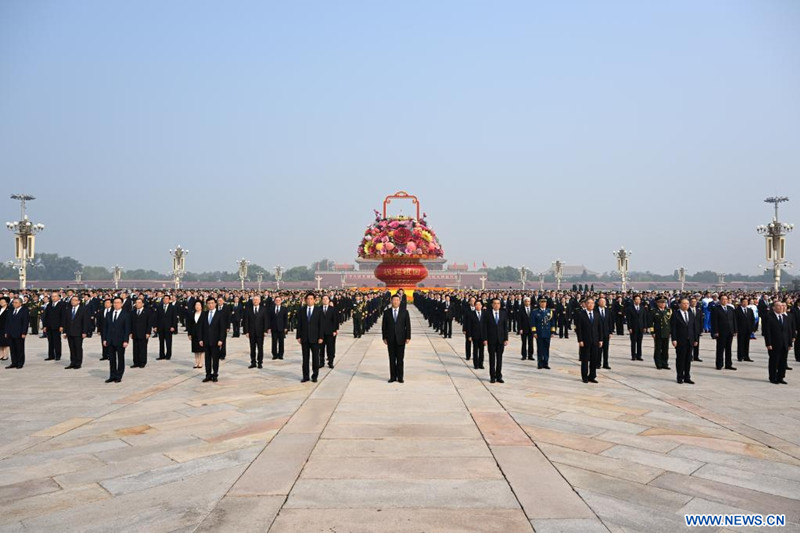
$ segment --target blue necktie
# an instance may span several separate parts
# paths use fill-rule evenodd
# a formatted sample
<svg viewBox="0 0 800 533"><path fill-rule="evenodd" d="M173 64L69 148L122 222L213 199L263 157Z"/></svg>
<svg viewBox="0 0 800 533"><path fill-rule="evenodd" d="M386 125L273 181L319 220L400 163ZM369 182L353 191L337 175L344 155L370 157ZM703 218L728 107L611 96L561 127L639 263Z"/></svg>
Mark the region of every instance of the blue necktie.
<svg viewBox="0 0 800 533"><path fill-rule="evenodd" d="M209 326L212 322L213 316L213 311L209 313L208 320Z"/></svg>
<svg viewBox="0 0 800 533"><path fill-rule="evenodd" d="M396 308L393 312L394 318L395 323L397 320L397 311Z"/></svg>
<svg viewBox="0 0 800 533"><path fill-rule="evenodd" d="M593 323L593 313L591 312L589 312L589 317L590 323Z"/></svg>
<svg viewBox="0 0 800 533"><path fill-rule="evenodd" d="M311 317L312 311L310 307L309 306L307 309L307 319L309 322Z"/></svg>
<svg viewBox="0 0 800 533"><path fill-rule="evenodd" d="M499 322L499 316L497 312L495 312L495 321L497 325Z"/></svg>
<svg viewBox="0 0 800 533"><path fill-rule="evenodd" d="M72 311L72 317L74 320L76 312L76 307L73 306Z"/></svg>

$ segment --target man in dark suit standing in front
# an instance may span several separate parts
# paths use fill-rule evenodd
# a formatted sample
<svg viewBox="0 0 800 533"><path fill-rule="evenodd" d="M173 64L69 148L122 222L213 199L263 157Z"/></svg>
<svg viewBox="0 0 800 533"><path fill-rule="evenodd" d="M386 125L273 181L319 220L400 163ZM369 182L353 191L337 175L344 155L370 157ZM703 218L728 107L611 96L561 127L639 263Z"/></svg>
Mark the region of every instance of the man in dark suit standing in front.
<svg viewBox="0 0 800 533"><path fill-rule="evenodd" d="M504 348L508 343L508 327L507 323L508 317L505 311L501 309L501 303L499 298L493 298L491 302L492 309L484 320L484 344L487 348L489 356L490 372L490 383L504 383L502 376L502 365Z"/></svg>
<svg viewBox="0 0 800 533"><path fill-rule="evenodd" d="M6 319L5 329L3 333L9 342L11 355L11 364L5 368L11 369L19 369L23 368L25 361L25 339L28 332L29 324L29 318L28 309L22 305L21 298L17 297L12 300L12 309L10 314Z"/></svg>
<svg viewBox="0 0 800 533"><path fill-rule="evenodd" d="M642 342L644 331L647 326L647 318L645 310L641 303L641 297L637 295L633 298L633 302L629 307L627 313L627 321L631 345L631 356L632 360L642 360Z"/></svg>
<svg viewBox="0 0 800 533"><path fill-rule="evenodd" d="M121 297L115 297L113 301L113 310L111 313L111 318L104 323L103 345L108 347L108 352L110 371L109 377L106 381L107 384L113 382L120 383L124 373L125 363L124 357L130 335L130 318L128 312L123 309L123 302Z"/></svg>
<svg viewBox="0 0 800 533"><path fill-rule="evenodd" d="M284 356L284 341L289 329L288 309L282 305L282 297L276 296L274 300L274 305L270 311L269 318L269 326L268 330L271 335L271 351L273 360L277 359L282 360Z"/></svg>
<svg viewBox="0 0 800 533"><path fill-rule="evenodd" d="M48 340L48 357L44 360L60 360L62 352L61 335L63 330L65 305L60 299L60 293L52 292L50 302L45 309L42 318L43 331L46 335Z"/></svg>
<svg viewBox="0 0 800 533"><path fill-rule="evenodd" d="M613 333L615 328L615 318L613 313L607 306L607 301L603 296L598 299L597 313L601 321L601 335L602 345L601 349L602 369L610 369L609 360L610 337Z"/></svg>
<svg viewBox="0 0 800 533"><path fill-rule="evenodd" d="M212 295L206 300L207 310L200 318L201 339L200 343L205 352L205 360L206 376L202 382L217 382L219 368L220 354L227 332L227 324L222 312L217 310L217 302Z"/></svg>
<svg viewBox="0 0 800 533"><path fill-rule="evenodd" d="M734 312L737 335L737 361L753 362L749 355L749 346L751 338L751 333L755 332L755 317L753 312L749 307L749 300L743 297L740 301L740 306Z"/></svg>
<svg viewBox="0 0 800 533"><path fill-rule="evenodd" d="M602 336L602 322L594 307L594 299L590 297L585 300L585 309L578 311L575 316L576 320L576 330L579 347L579 353L581 364L581 375L583 383L597 383L596 376L596 370L599 365L600 357L600 351L603 345Z"/></svg>
<svg viewBox="0 0 800 533"><path fill-rule="evenodd" d="M683 297L680 301L678 310L672 313L670 326L672 342L673 347L676 349L676 359L677 383L695 384L691 379L690 370L693 357L693 347L698 344L697 327L703 328L701 323L700 325L690 311L690 301Z"/></svg>
<svg viewBox="0 0 800 533"><path fill-rule="evenodd" d="M336 308L332 305L328 296L324 295L322 298L322 313L321 320L322 324L323 342L320 348L320 361L319 366L322 367L325 363L326 352L327 354L327 364L329 368L333 368L335 356L336 344L336 338L338 334L339 320Z"/></svg>
<svg viewBox="0 0 800 533"><path fill-rule="evenodd" d="M401 296L397 293L391 297L391 308L384 311L382 319L382 336L384 344L388 347L390 374L389 383L397 382L404 383L404 356L405 346L410 342L411 332L410 315L406 309L401 308Z"/></svg>
<svg viewBox="0 0 800 533"><path fill-rule="evenodd" d="M702 362L699 356L699 341L704 329L704 314L701 307L698 304L698 300L695 296L689 299L689 312L690 316L695 322L695 342L692 347L692 360L698 362Z"/></svg>
<svg viewBox="0 0 800 533"><path fill-rule="evenodd" d="M315 305L316 299L313 293L306 294L306 305L301 308L297 317L297 323L296 340L301 344L302 354L302 369L303 377L301 381L302 383L309 381L309 362L312 368L311 381L316 382L318 377L319 365L319 350L323 340L323 336L321 318L321 309Z"/></svg>
<svg viewBox="0 0 800 533"><path fill-rule="evenodd" d="M269 328L268 310L262 305L260 295L255 295L252 300L252 305L244 308L243 328L246 336L248 337L250 345L250 365L248 368L263 368L264 342L265 335Z"/></svg>
<svg viewBox="0 0 800 533"><path fill-rule="evenodd" d="M525 297L523 302L524 304L517 313L517 329L520 336L521 344L521 360L534 360L533 334L532 327L533 327L532 316L533 310L531 307L531 297Z"/></svg>
<svg viewBox="0 0 800 533"><path fill-rule="evenodd" d="M474 309L467 312L464 318L464 330L467 337L467 343L471 343L472 347L472 356L474 369L483 369L485 333L483 327L483 323L485 319L485 314L482 308L482 303L479 299L474 302Z"/></svg>
<svg viewBox="0 0 800 533"><path fill-rule="evenodd" d="M147 361L147 346L152 330L152 312L150 308L145 307L143 297L138 297L134 304L134 308L131 315L131 334L133 342L133 363L131 368L145 368Z"/></svg>
<svg viewBox="0 0 800 533"><path fill-rule="evenodd" d="M769 381L774 384L787 384L784 378L787 366L788 354L793 342L794 327L792 323L792 317L785 314L786 304L777 300L773 303L772 310L761 316L762 322L762 332L768 352L769 360Z"/></svg>
<svg viewBox="0 0 800 533"><path fill-rule="evenodd" d="M174 304L171 301L170 295L165 295L161 305L157 308L156 325L155 330L158 334L159 340L159 360L169 360L171 356L173 334L177 331L178 323L177 311Z"/></svg>
<svg viewBox="0 0 800 533"><path fill-rule="evenodd" d="M732 341L737 332L734 314L734 310L729 307L727 295L724 294L719 297L719 304L711 309L711 331L712 337L716 339L716 366L717 370L722 369L724 360L724 368L730 370L737 370L732 364Z"/></svg>
<svg viewBox="0 0 800 533"><path fill-rule="evenodd" d="M64 369L80 369L82 365L83 353L82 343L87 336L91 328L91 324L87 308L81 304L78 296L72 296L70 302L70 308L65 315L64 332L64 337L68 340L68 344L70 352L70 364Z"/></svg>

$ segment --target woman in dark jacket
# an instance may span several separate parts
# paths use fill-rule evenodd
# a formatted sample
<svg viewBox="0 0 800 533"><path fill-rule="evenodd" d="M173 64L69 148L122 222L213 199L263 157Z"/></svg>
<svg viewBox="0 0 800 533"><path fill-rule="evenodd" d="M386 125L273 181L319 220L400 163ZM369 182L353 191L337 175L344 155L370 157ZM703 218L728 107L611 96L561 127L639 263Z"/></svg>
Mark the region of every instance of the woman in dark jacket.
<svg viewBox="0 0 800 533"><path fill-rule="evenodd" d="M6 320L10 312L9 303L9 299L5 297L0 297L0 360L7 360L10 344L9 340L5 335L5 326Z"/></svg>
<svg viewBox="0 0 800 533"><path fill-rule="evenodd" d="M195 357L195 364L194 368L198 369L202 368L204 355L204 348L200 344L201 340L200 321L203 314L203 304L199 299L194 302L194 309L190 310L187 316L187 323L186 321L188 335L191 341L191 349Z"/></svg>

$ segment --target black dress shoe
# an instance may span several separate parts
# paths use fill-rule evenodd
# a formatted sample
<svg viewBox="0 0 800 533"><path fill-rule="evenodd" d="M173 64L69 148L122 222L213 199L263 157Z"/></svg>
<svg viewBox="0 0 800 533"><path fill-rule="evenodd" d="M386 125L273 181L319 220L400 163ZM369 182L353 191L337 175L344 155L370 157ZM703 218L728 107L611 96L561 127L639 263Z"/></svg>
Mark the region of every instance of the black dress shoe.
<svg viewBox="0 0 800 533"><path fill-rule="evenodd" d="M498 383L504 383L504 380L501 378L497 378L496 381Z"/></svg>
<svg viewBox="0 0 800 533"><path fill-rule="evenodd" d="M70 365L66 367L63 368L67 369L71 369L76 368L72 365Z"/></svg>
<svg viewBox="0 0 800 533"><path fill-rule="evenodd" d="M748 357L749 358L745 358L744 361L747 362L753 362L753 360L752 359Z"/></svg>
<svg viewBox="0 0 800 533"><path fill-rule="evenodd" d="M780 384L780 382L776 380L771 380L769 381L773 384Z"/></svg>
<svg viewBox="0 0 800 533"><path fill-rule="evenodd" d="M46 361L50 361L56 359L53 357L48 357L44 360Z"/></svg>
<svg viewBox="0 0 800 533"><path fill-rule="evenodd" d="M543 368L548 370L551 368L547 365L544 365Z"/></svg>
<svg viewBox="0 0 800 533"><path fill-rule="evenodd" d="M792 370L792 367L786 366L785 369L788 370Z"/></svg>
<svg viewBox="0 0 800 533"><path fill-rule="evenodd" d="M466 356L466 360L468 361L472 358L470 356Z"/></svg>
<svg viewBox="0 0 800 533"><path fill-rule="evenodd" d="M157 356L157 360L163 360L167 358L163 356L159 356L158 358Z"/></svg>
<svg viewBox="0 0 800 533"><path fill-rule="evenodd" d="M528 360L534 360L534 357L528 357Z"/></svg>
<svg viewBox="0 0 800 533"><path fill-rule="evenodd" d="M130 365L130 368L138 368L138 365Z"/></svg>
<svg viewBox="0 0 800 533"><path fill-rule="evenodd" d="M703 362L703 360L699 358L694 358L693 361L696 362Z"/></svg>
<svg viewBox="0 0 800 533"><path fill-rule="evenodd" d="M397 382L400 383L404 383L404 380L402 379L398 379Z"/></svg>
<svg viewBox="0 0 800 533"><path fill-rule="evenodd" d="M80 366L74 366L73 369L79 369L82 367Z"/></svg>
<svg viewBox="0 0 800 533"><path fill-rule="evenodd" d="M685 382L681 379L677 379L677 383L679 384L683 384Z"/></svg>
<svg viewBox="0 0 800 533"><path fill-rule="evenodd" d="M255 363L251 363L248 367L248 369L256 368L257 365Z"/></svg>
<svg viewBox="0 0 800 533"><path fill-rule="evenodd" d="M316 377L312 377L311 380L314 384L315 383L317 382L317 378Z"/></svg>
<svg viewBox="0 0 800 533"><path fill-rule="evenodd" d="M609 369L610 371L611 367L610 366L606 365L601 368L605 369Z"/></svg>
<svg viewBox="0 0 800 533"><path fill-rule="evenodd" d="M258 363L257 367L260 369L264 368L263 367L263 364L262 363Z"/></svg>
<svg viewBox="0 0 800 533"><path fill-rule="evenodd" d="M583 384L584 383L588 383L590 381L587 379L582 379Z"/></svg>
<svg viewBox="0 0 800 533"><path fill-rule="evenodd" d="M219 377L215 376L211 378L212 382L218 382L218 378Z"/></svg>
<svg viewBox="0 0 800 533"><path fill-rule="evenodd" d="M7 369L17 368L18 367L14 364L12 364L5 367Z"/></svg>
<svg viewBox="0 0 800 533"><path fill-rule="evenodd" d="M204 383L213 381L212 380L212 378L210 376L206 376L202 381Z"/></svg>
<svg viewBox="0 0 800 533"><path fill-rule="evenodd" d="M599 382L595 379L590 379L589 382L593 383L597 383Z"/></svg>
<svg viewBox="0 0 800 533"><path fill-rule="evenodd" d="M497 381L493 378L491 378L490 381L490 383L494 383Z"/></svg>
<svg viewBox="0 0 800 533"><path fill-rule="evenodd" d="M523 359L523 361L527 359L527 358L526 356L522 356L521 359L522 361Z"/></svg>
<svg viewBox="0 0 800 533"><path fill-rule="evenodd" d="M105 383L111 383L115 381L113 378L107 378L109 379L105 380Z"/></svg>
<svg viewBox="0 0 800 533"><path fill-rule="evenodd" d="M121 379L115 379L114 382L117 383L121 383Z"/></svg>
<svg viewBox="0 0 800 533"><path fill-rule="evenodd" d="M301 383L304 383L309 381L309 379L307 378L303 378L302 380L301 378Z"/></svg>
<svg viewBox="0 0 800 533"><path fill-rule="evenodd" d="M390 378L388 381L388 383L393 383L397 380L394 378Z"/></svg>
<svg viewBox="0 0 800 533"><path fill-rule="evenodd" d="M686 379L685 378L684 383L690 384L694 384L694 382L690 379Z"/></svg>
<svg viewBox="0 0 800 533"><path fill-rule="evenodd" d="M779 380L779 382L777 383L782 384L789 384L784 380Z"/></svg>
<svg viewBox="0 0 800 533"><path fill-rule="evenodd" d="M273 360L277 360L278 358L277 356L273 356L272 359Z"/></svg>
<svg viewBox="0 0 800 533"><path fill-rule="evenodd" d="M737 370L737 368L733 366L729 366L724 368L727 370Z"/></svg>
<svg viewBox="0 0 800 533"><path fill-rule="evenodd" d="M332 363L327 365L328 367L328 368L332 369L334 366Z"/></svg>
<svg viewBox="0 0 800 533"><path fill-rule="evenodd" d="M110 359L107 357L102 357L98 360L105 361Z"/></svg>
<svg viewBox="0 0 800 533"><path fill-rule="evenodd" d="M661 369L670 370L672 369L668 366L664 366L665 367L661 367L663 368Z"/></svg>

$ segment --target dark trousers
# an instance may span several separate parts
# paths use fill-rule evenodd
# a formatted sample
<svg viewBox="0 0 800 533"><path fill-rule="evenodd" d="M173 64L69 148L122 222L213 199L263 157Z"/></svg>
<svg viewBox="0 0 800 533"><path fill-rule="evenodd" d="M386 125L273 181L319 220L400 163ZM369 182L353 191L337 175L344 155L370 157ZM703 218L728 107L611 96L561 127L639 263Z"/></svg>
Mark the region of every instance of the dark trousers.
<svg viewBox="0 0 800 533"><path fill-rule="evenodd" d="M389 342L387 346L388 350L389 359L390 379L400 380L404 379L404 356L405 344L397 344L394 342Z"/></svg>
<svg viewBox="0 0 800 533"><path fill-rule="evenodd" d="M472 342L472 352L473 364L476 369L483 367L484 361L484 348L483 341L477 339Z"/></svg>
<svg viewBox="0 0 800 533"><path fill-rule="evenodd" d="M797 349L800 347L800 342L796 342L794 346L794 350L795 360L798 362L800 362L800 350Z"/></svg>
<svg viewBox="0 0 800 533"><path fill-rule="evenodd" d="M750 333L737 333L737 357L738 361L749 359L749 355Z"/></svg>
<svg viewBox="0 0 800 533"><path fill-rule="evenodd" d="M725 336L719 335L716 340L716 368L719 369L723 368L723 361L725 367L732 367L732 347L733 335L729 334Z"/></svg>
<svg viewBox="0 0 800 533"><path fill-rule="evenodd" d="M83 354L83 347L82 349L83 337L79 335L77 336L69 336L67 337L70 354L70 365L78 368L82 366Z"/></svg>
<svg viewBox="0 0 800 533"><path fill-rule="evenodd" d="M31 334L36 335L38 335L39 331L39 317L37 316L30 316L30 324Z"/></svg>
<svg viewBox="0 0 800 533"><path fill-rule="evenodd" d="M445 318L443 322L443 324L442 333L445 338L451 338L452 336L452 327L453 319L451 318Z"/></svg>
<svg viewBox="0 0 800 533"><path fill-rule="evenodd" d="M558 322L558 330L559 338L569 338L570 321L562 318Z"/></svg>
<svg viewBox="0 0 800 533"><path fill-rule="evenodd" d="M683 381L691 379L690 374L691 363L693 358L692 351L693 347L689 341L682 342L678 341L676 348L676 359L675 361L678 381Z"/></svg>
<svg viewBox="0 0 800 533"><path fill-rule="evenodd" d="M120 345L116 346L109 343L108 347L109 351L108 355L109 359L110 374L109 377L116 380L121 380L125 370L125 347Z"/></svg>
<svg viewBox="0 0 800 533"><path fill-rule="evenodd" d="M205 361L206 377L218 377L220 354L220 347L215 343L204 343L205 347Z"/></svg>
<svg viewBox="0 0 800 533"><path fill-rule="evenodd" d="M323 343L320 348L320 366L323 366L325 364L326 356L327 354L327 361L329 365L333 365L335 357L336 345L336 336L331 334L329 335L324 335L323 339Z"/></svg>
<svg viewBox="0 0 800 533"><path fill-rule="evenodd" d="M615 319L616 334L620 336L624 334L624 317L618 315Z"/></svg>
<svg viewBox="0 0 800 533"><path fill-rule="evenodd" d="M250 354L250 358L251 364L263 364L264 348L264 335L249 334Z"/></svg>
<svg viewBox="0 0 800 533"><path fill-rule="evenodd" d="M9 338L11 364L18 368L23 368L25 361L25 338Z"/></svg>
<svg viewBox="0 0 800 533"><path fill-rule="evenodd" d="M591 380L596 379L596 369L597 369L600 357L600 350L598 344L585 342L583 348L579 348L581 364L581 377L584 382Z"/></svg>
<svg viewBox="0 0 800 533"><path fill-rule="evenodd" d="M55 358L56 360L60 360L62 352L61 336L57 328L48 328L47 334L48 344L48 358Z"/></svg>
<svg viewBox="0 0 800 533"><path fill-rule="evenodd" d="M693 360L698 360L699 358L699 346L700 348L699 342L700 338L699 337L694 341L697 342L697 345L691 347Z"/></svg>
<svg viewBox="0 0 800 533"><path fill-rule="evenodd" d="M631 355L632 359L642 359L642 348L643 330L634 330L630 333L631 351Z"/></svg>
<svg viewBox="0 0 800 533"><path fill-rule="evenodd" d="M271 337L271 351L273 358L283 359L284 353L284 334L277 334L273 333Z"/></svg>
<svg viewBox="0 0 800 533"><path fill-rule="evenodd" d="M500 343L491 343L487 345L489 354L490 375L490 379L502 379L502 361L504 349L504 345L501 341Z"/></svg>
<svg viewBox="0 0 800 533"><path fill-rule="evenodd" d="M669 349L669 338L654 337L654 360L656 368L660 369L668 367Z"/></svg>
<svg viewBox="0 0 800 533"><path fill-rule="evenodd" d="M532 359L534 355L533 340L533 334L531 330L525 331L524 330L520 336L521 342L521 356L524 358L528 357ZM537 343L538 346L538 340Z"/></svg>
<svg viewBox="0 0 800 533"><path fill-rule="evenodd" d="M359 316L354 316L353 319L353 333L354 337L359 337L362 335L363 329L362 324L362 320Z"/></svg>
<svg viewBox="0 0 800 533"><path fill-rule="evenodd" d="M537 336L536 341L538 354L537 355L537 364L538 368L541 368L549 366L549 352L551 337L545 337ZM531 349L531 354L533 353Z"/></svg>
<svg viewBox="0 0 800 533"><path fill-rule="evenodd" d="M143 368L147 363L147 348L149 339L146 337L142 338L133 338L133 365Z"/></svg>
<svg viewBox="0 0 800 533"><path fill-rule="evenodd" d="M163 357L167 359L171 359L172 345L172 341L173 333L169 331L169 328L165 328L160 331L159 340L159 357Z"/></svg>
<svg viewBox="0 0 800 533"><path fill-rule="evenodd" d="M319 364L319 344L315 342L301 342L302 352L302 369L303 379L309 379L309 365L313 373L311 375L315 380L318 376Z"/></svg>
<svg viewBox="0 0 800 533"><path fill-rule="evenodd" d="M603 345L600 350L601 354L602 362L602 367L607 367L609 366L608 362L610 342L610 336L609 336L602 339Z"/></svg>
<svg viewBox="0 0 800 533"><path fill-rule="evenodd" d="M769 378L772 382L784 380L785 376L788 356L788 349L773 347L773 350L768 350L769 359L768 366L769 374Z"/></svg>
<svg viewBox="0 0 800 533"><path fill-rule="evenodd" d="M470 338L465 336L465 344L466 360L470 360L472 353L472 343L470 340Z"/></svg>
<svg viewBox="0 0 800 533"><path fill-rule="evenodd" d="M239 337L240 335L241 321L240 319L234 319L232 323L233 327L233 337Z"/></svg>

